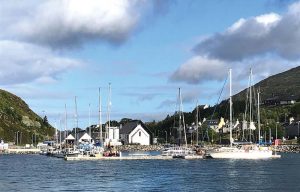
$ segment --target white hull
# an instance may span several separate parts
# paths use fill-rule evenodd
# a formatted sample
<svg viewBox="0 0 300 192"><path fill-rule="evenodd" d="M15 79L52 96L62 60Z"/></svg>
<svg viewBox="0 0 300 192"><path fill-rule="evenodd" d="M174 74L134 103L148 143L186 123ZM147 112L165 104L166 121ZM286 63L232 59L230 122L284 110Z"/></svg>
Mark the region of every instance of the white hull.
<svg viewBox="0 0 300 192"><path fill-rule="evenodd" d="M191 155L189 156L195 155L195 153L191 148L183 147L171 147L167 149L162 152L162 156L184 156Z"/></svg>
<svg viewBox="0 0 300 192"><path fill-rule="evenodd" d="M210 154L212 158L221 159L263 159L276 158L280 158L280 156L278 155L273 155L273 154L272 150L268 149L264 149L262 150L258 148L256 149L252 149L248 150L235 148L228 148L222 149L222 148L216 151L210 152Z"/></svg>

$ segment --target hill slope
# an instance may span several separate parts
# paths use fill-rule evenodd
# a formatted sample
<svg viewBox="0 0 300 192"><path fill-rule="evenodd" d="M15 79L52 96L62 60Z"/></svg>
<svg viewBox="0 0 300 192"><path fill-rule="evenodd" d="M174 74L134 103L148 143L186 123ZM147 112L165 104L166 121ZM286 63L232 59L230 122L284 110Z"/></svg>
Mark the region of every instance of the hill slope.
<svg viewBox="0 0 300 192"><path fill-rule="evenodd" d="M255 88L260 88L262 100L264 100L273 96L279 96L284 97L295 96L298 100L300 97L300 66L299 66L289 70L269 77L261 81L254 85ZM235 101L236 100L245 100L246 96L246 89L239 93L234 96Z"/></svg>
<svg viewBox="0 0 300 192"><path fill-rule="evenodd" d="M262 101L273 96L273 95L282 97L283 98L288 97L293 95L299 102L300 97L300 66L289 70L272 76L261 81L255 85L255 89L260 88L261 95L262 97ZM277 120L278 122L283 123L289 119L289 117L293 117L300 120L300 102L293 105L265 106L261 106L261 116L262 130L269 131L269 128L272 128L272 134L276 133L274 128L278 126L278 137L283 136L283 129L281 125L276 124ZM203 118L210 119L220 119L220 117L229 118L229 107L228 100L223 100L222 102L215 106L210 107L205 109L201 108L199 110L200 117L199 118L201 122ZM161 138L165 138L165 132L177 132L172 128L174 125L174 115L168 116L164 120L157 122L146 123L152 130L153 133L157 133L157 136ZM247 90L246 89L233 96L233 108L234 120L237 119L241 120L243 116L245 109L246 94ZM192 112L188 112L184 113L185 119L186 124L190 125L195 122L196 112L196 108ZM204 132L201 132L199 136L203 136ZM170 137L168 141L172 141Z"/></svg>
<svg viewBox="0 0 300 192"><path fill-rule="evenodd" d="M8 92L0 89L0 138L1 138L8 142L16 142L16 137L18 133L18 143L23 143L21 144L29 143L33 142L32 138L36 138L36 142L41 141L54 134L54 129L48 124L47 120L43 119L33 112L23 100L15 95ZM36 137L32 136L36 134Z"/></svg>

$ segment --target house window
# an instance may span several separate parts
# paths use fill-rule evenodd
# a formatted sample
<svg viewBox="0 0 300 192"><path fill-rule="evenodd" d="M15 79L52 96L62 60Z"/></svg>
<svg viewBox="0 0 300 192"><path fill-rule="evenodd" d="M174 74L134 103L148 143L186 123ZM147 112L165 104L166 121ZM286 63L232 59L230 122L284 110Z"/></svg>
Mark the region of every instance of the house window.
<svg viewBox="0 0 300 192"><path fill-rule="evenodd" d="M139 137L141 137L141 132L139 132Z"/></svg>

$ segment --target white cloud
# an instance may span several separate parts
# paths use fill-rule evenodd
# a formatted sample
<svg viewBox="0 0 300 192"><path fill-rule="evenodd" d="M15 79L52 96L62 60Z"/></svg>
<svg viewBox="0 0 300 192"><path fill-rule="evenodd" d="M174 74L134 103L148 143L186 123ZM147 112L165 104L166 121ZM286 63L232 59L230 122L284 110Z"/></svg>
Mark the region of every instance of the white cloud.
<svg viewBox="0 0 300 192"><path fill-rule="evenodd" d="M82 65L82 62L69 58L56 56L51 50L38 46L27 43L23 43L14 41L2 40L4 41L0 41L0 65L1 69L0 74L0 81L2 85L9 84L20 84L32 82L52 82L57 80L61 74L75 67Z"/></svg>
<svg viewBox="0 0 300 192"><path fill-rule="evenodd" d="M223 79L226 75L226 63L222 61L215 59L210 59L206 57L199 56L195 56L179 67L172 75L170 79L172 81L184 81L192 84L196 84L205 81L213 80L217 80L219 81Z"/></svg>
<svg viewBox="0 0 300 192"><path fill-rule="evenodd" d="M212 58L216 58L229 61L238 61L268 54L274 54L286 59L291 60L300 59L300 47L298 46L300 43L300 3L296 3L291 5L287 13L282 15L279 15L274 13L266 14L247 19L242 18L231 26L225 32L216 34L199 43L194 49L197 54L206 55Z"/></svg>
<svg viewBox="0 0 300 192"><path fill-rule="evenodd" d="M227 69L231 67L239 81L246 79L245 73L251 67L257 70L256 77L260 80L269 76L289 69L292 67L299 65L300 55L300 1L289 6L287 13L280 15L273 13L265 14L247 19L243 18L240 19L223 32L214 34L204 39L194 47L195 56L183 64L171 75L170 80L185 82L191 84L196 84L208 81L219 81L225 78Z"/></svg>
<svg viewBox="0 0 300 192"><path fill-rule="evenodd" d="M99 40L111 43L117 44L125 41L136 28L142 17L148 12L159 10L158 7L165 7L167 3L161 3L160 0L153 1L139 0L56 0L40 1L36 0L29 3L25 2L18 2L19 5L13 6L11 2L2 2L3 7L0 11L0 25L2 29L5 29L0 37L4 38L24 40L33 43L50 46L54 48L58 48L79 46L86 41ZM24 5L24 10L20 5Z"/></svg>

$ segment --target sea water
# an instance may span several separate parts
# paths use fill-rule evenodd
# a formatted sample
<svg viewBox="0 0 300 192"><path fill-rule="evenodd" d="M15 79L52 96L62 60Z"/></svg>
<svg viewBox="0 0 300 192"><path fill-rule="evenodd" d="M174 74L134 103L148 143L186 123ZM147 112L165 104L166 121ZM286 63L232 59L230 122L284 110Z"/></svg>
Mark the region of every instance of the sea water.
<svg viewBox="0 0 300 192"><path fill-rule="evenodd" d="M0 155L0 192L15 191L143 191L141 192L150 191L300 191L300 154L282 154L282 158L278 159L260 160L225 160L217 159L195 160L173 159L175 160L122 160L100 161L67 161L60 159L39 155Z"/></svg>

